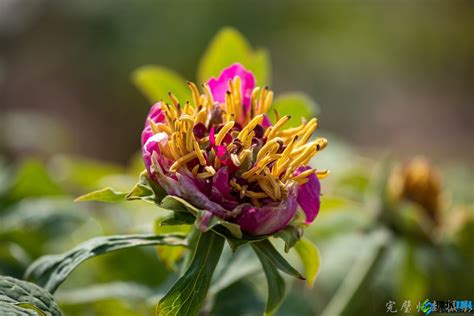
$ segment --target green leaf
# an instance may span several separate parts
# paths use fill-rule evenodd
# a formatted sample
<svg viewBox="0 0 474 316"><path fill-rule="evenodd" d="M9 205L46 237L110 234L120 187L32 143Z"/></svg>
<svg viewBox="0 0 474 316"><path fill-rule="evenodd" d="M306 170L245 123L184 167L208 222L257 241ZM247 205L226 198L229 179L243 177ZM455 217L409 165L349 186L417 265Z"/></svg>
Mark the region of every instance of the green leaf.
<svg viewBox="0 0 474 316"><path fill-rule="evenodd" d="M0 276L0 315L29 315L52 316L61 315L61 313L58 306L49 292L32 283L5 276Z"/></svg>
<svg viewBox="0 0 474 316"><path fill-rule="evenodd" d="M181 235L153 235L148 234L144 235L131 235L98 237L85 242L79 245L66 253L58 255L50 255L44 256L35 261L27 270L25 274L25 279L32 279L38 284L53 293L58 287L69 275L76 267L89 258L106 253L129 248L141 246L154 245L186 246L185 237Z"/></svg>
<svg viewBox="0 0 474 316"><path fill-rule="evenodd" d="M267 316L273 315L276 313L284 298L285 292L285 284L283 279L279 273L273 261L266 255L252 244L259 259L263 267L266 276L268 287L268 296L264 315Z"/></svg>
<svg viewBox="0 0 474 316"><path fill-rule="evenodd" d="M113 203L117 203L124 202L127 195L127 193L115 191L115 190L109 187L102 189L88 193L79 197L75 199L75 202L93 201L102 202Z"/></svg>
<svg viewBox="0 0 474 316"><path fill-rule="evenodd" d="M285 93L276 98L269 110L268 113L270 120L274 123L276 122L275 111L276 110L281 118L286 115L290 115L291 119L287 123L283 125L283 128L287 128L299 126L303 120L300 119L304 118L307 120L311 119L318 108L315 102L308 96L302 93Z"/></svg>
<svg viewBox="0 0 474 316"><path fill-rule="evenodd" d="M262 241L250 243L259 257L261 256L265 257L267 261L271 263L277 268L283 272L291 276L304 280L305 278L283 258L268 239L262 240Z"/></svg>
<svg viewBox="0 0 474 316"><path fill-rule="evenodd" d="M190 265L183 276L176 282L170 290L160 301L157 307L156 315L164 315L168 316L179 315L198 315L201 307L207 294L209 288L213 273L221 255L224 244L224 239L213 232L207 232L200 235L196 250L194 256Z"/></svg>
<svg viewBox="0 0 474 316"><path fill-rule="evenodd" d="M182 105L191 100L191 93L187 86L187 81L182 78L179 74L160 66L149 65L141 67L135 70L132 75L132 79L134 83L143 94L153 103L164 99L166 104L170 102L168 95L170 92L178 98Z"/></svg>
<svg viewBox="0 0 474 316"><path fill-rule="evenodd" d="M302 261L305 272L306 281L308 288L312 288L320 269L320 255L319 251L315 245L309 240L305 238L303 238L297 242L295 246L295 249L301 260Z"/></svg>
<svg viewBox="0 0 474 316"><path fill-rule="evenodd" d="M301 239L302 234L302 230L297 228L297 227L290 225L285 228L285 229L281 230L275 234L274 233L274 237L276 237L280 238L284 241L285 245L285 252L288 253L291 248Z"/></svg>
<svg viewBox="0 0 474 316"><path fill-rule="evenodd" d="M194 222L194 218L190 213L176 212L170 212L170 214L160 217L155 221L154 230L155 234L174 234L179 233L187 235L190 231ZM162 261L166 267L171 270L177 271L176 263L183 255L186 249L183 247L178 247L156 246L161 263Z"/></svg>
<svg viewBox="0 0 474 316"><path fill-rule="evenodd" d="M223 69L237 62L240 63L248 69L253 71L259 85L269 84L269 77L270 69L267 51L262 49L254 50L247 41L236 29L226 27L222 29L212 40L203 56L199 65L197 75L199 83L203 83L207 81L212 77L217 77Z"/></svg>
<svg viewBox="0 0 474 316"><path fill-rule="evenodd" d="M155 182L150 179L146 170L143 170L140 175L138 183L132 189L126 196L126 200L142 200L147 202L158 203L166 196L164 189L162 188Z"/></svg>

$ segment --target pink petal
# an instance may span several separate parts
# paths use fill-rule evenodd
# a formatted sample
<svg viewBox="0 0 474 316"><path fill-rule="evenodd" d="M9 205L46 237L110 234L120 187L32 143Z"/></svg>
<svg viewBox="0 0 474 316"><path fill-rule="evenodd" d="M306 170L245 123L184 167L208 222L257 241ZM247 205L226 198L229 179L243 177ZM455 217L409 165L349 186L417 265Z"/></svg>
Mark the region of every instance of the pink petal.
<svg viewBox="0 0 474 316"><path fill-rule="evenodd" d="M306 223L309 224L314 220L319 212L320 206L320 194L321 188L319 180L314 173L308 177L309 181L299 186L298 191L298 197L297 199L299 204L303 210L306 216ZM310 169L310 167L299 167L295 173L296 175L306 170Z"/></svg>
<svg viewBox="0 0 474 316"><path fill-rule="evenodd" d="M286 227L293 218L296 212L297 208L296 193L294 188L293 190L289 192L288 198L279 203L268 204L260 208L258 208L250 204L244 204L238 207L240 212L240 214L235 221L244 233L255 236L260 236L272 234Z"/></svg>
<svg viewBox="0 0 474 316"><path fill-rule="evenodd" d="M225 103L225 97L226 93L229 89L228 81L237 76L241 78L241 91L243 98L243 103L244 113L247 113L250 107L250 101L252 92L255 87L255 79L252 72L245 69L240 63L235 63L222 71L217 79L211 78L208 82L210 88L213 95L214 100L220 103Z"/></svg>

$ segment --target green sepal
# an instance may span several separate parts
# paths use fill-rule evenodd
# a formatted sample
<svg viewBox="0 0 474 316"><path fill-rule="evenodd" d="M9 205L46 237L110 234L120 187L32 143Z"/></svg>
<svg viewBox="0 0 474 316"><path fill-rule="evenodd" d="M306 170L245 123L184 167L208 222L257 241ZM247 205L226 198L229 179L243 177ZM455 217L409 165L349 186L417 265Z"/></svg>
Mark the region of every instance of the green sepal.
<svg viewBox="0 0 474 316"><path fill-rule="evenodd" d="M291 266L281 254L277 251L269 240L266 239L261 241L251 243L252 246L257 254L257 255L265 257L268 261L272 263L276 268L285 273L289 275L297 278L302 280L306 280L295 268Z"/></svg>
<svg viewBox="0 0 474 316"><path fill-rule="evenodd" d="M285 252L288 253L291 248L295 246L295 245L302 237L303 233L302 229L292 225L290 225L285 228L274 234L274 237L280 238L284 241L285 245Z"/></svg>
<svg viewBox="0 0 474 316"><path fill-rule="evenodd" d="M283 279L272 261L262 252L255 250L256 253L262 265L267 280L268 290L268 296L265 309L264 316L270 316L275 314L283 301L285 293L285 283Z"/></svg>

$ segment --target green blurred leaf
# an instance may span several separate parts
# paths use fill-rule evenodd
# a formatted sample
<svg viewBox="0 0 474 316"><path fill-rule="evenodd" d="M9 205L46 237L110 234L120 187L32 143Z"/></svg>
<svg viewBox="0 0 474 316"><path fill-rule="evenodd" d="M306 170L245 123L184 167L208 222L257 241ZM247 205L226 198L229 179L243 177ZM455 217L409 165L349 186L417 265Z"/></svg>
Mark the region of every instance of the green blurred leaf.
<svg viewBox="0 0 474 316"><path fill-rule="evenodd" d="M276 122L275 113L275 109L281 117L286 115L290 115L291 119L287 123L283 125L285 129L286 128L294 127L299 126L302 122L302 118L309 120L311 119L318 108L315 102L308 96L302 93L285 93L276 98L269 110L268 113L270 120L274 123Z"/></svg>
<svg viewBox="0 0 474 316"><path fill-rule="evenodd" d="M25 197L40 196L51 196L64 194L64 192L54 180L50 176L45 166L38 160L31 159L23 162L16 174L14 182L9 192L10 199L17 200Z"/></svg>
<svg viewBox="0 0 474 316"><path fill-rule="evenodd" d="M304 267L307 286L310 288L312 288L320 269L320 254L318 249L309 239L303 238L297 242L295 246L295 249L299 256L302 262Z"/></svg>
<svg viewBox="0 0 474 316"><path fill-rule="evenodd" d="M50 255L44 256L35 261L27 270L25 274L25 279L32 279L37 283L49 291L54 292L57 288L69 275L78 266L84 261L92 257L106 253L129 248L142 246L153 245L186 246L187 244L183 235L121 235L115 236L98 237L85 242L79 245L73 249L63 254L57 255Z"/></svg>
<svg viewBox="0 0 474 316"><path fill-rule="evenodd" d="M252 246L259 257L263 256L269 262L274 266L283 272L291 276L304 280L305 278L283 258L268 239L260 241L251 243Z"/></svg>
<svg viewBox="0 0 474 316"><path fill-rule="evenodd" d="M82 191L93 190L98 188L105 177L121 174L125 172L124 168L118 165L80 157L65 156L61 155L53 158L50 164L55 175L57 174L59 178L64 179L64 184L71 184L76 188Z"/></svg>
<svg viewBox="0 0 474 316"><path fill-rule="evenodd" d="M276 268L274 261L270 260L268 256L261 251L255 251L261 263L265 273L267 281L268 287L268 296L264 315L269 316L274 315L283 301L285 293L285 284L283 279Z"/></svg>
<svg viewBox="0 0 474 316"><path fill-rule="evenodd" d="M50 316L61 315L61 313L58 306L50 293L43 289L32 283L5 276L0 276L0 315L31 315Z"/></svg>
<svg viewBox="0 0 474 316"><path fill-rule="evenodd" d="M93 302L97 302L109 299L119 298L126 301L139 301L141 304L154 294L154 290L145 285L138 283L117 281L119 282L111 282L103 284L96 284L84 287L62 290L56 295L57 299L61 306L66 305L89 304Z"/></svg>
<svg viewBox="0 0 474 316"><path fill-rule="evenodd" d="M207 232L200 235L196 250L194 256L190 265L183 276L176 282L170 290L160 301L157 307L156 315L164 315L168 316L179 315L187 315L191 316L199 314L200 310L208 291L213 273L221 255L224 244L224 239L213 232Z"/></svg>
<svg viewBox="0 0 474 316"><path fill-rule="evenodd" d="M154 103L164 99L166 103L170 103L168 95L170 92L178 98L182 105L191 100L191 93L187 86L187 81L182 78L179 74L160 66L148 65L150 66L143 66L135 70L132 75L132 79L134 83L138 88L150 101Z"/></svg>
<svg viewBox="0 0 474 316"><path fill-rule="evenodd" d="M127 193L115 191L115 190L109 187L102 189L88 193L79 197L75 199L75 202L93 201L111 203L117 203L124 202L127 195Z"/></svg>
<svg viewBox="0 0 474 316"><path fill-rule="evenodd" d="M226 27L221 30L211 41L204 54L199 65L197 77L199 83L203 83L207 81L212 77L217 77L223 69L237 62L241 64L253 72L259 85L269 85L270 68L268 55L266 51L262 49L254 50L243 36L238 31L233 28Z"/></svg>

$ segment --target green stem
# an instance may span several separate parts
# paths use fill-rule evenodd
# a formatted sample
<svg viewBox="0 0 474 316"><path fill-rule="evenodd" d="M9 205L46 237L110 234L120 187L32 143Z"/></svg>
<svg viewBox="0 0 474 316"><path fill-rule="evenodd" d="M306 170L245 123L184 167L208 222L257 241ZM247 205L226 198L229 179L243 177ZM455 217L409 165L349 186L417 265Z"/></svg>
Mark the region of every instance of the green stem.
<svg viewBox="0 0 474 316"><path fill-rule="evenodd" d="M373 277L377 271L387 249L387 246L390 240L390 233L386 230L381 229L373 232L371 235L370 239L374 241L374 249L366 256L361 257L349 272L342 284L324 310L321 316L348 315L352 315L354 307L363 295L369 284L373 279Z"/></svg>

